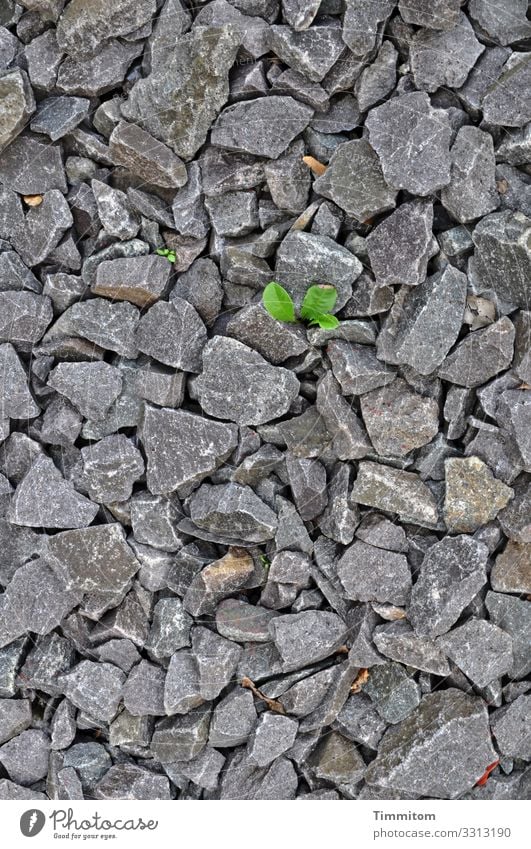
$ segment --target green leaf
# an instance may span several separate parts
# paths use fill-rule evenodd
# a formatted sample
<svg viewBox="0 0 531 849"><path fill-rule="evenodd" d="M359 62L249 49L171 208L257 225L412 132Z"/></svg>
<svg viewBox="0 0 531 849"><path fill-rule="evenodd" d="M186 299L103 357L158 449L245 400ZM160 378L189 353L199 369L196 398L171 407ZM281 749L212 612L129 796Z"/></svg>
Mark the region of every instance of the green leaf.
<svg viewBox="0 0 531 849"><path fill-rule="evenodd" d="M334 308L337 298L337 292L335 287L326 285L316 285L310 287L307 291L302 304L301 311L301 318L308 320L316 320L317 316L329 313Z"/></svg>
<svg viewBox="0 0 531 849"><path fill-rule="evenodd" d="M318 324L321 328L326 329L334 329L339 326L340 322L334 315L328 314L320 314L315 316L314 322Z"/></svg>
<svg viewBox="0 0 531 849"><path fill-rule="evenodd" d="M285 289L276 282L272 281L264 288L262 299L264 307L271 316L279 321L291 323L296 321L294 305L290 295Z"/></svg>
<svg viewBox="0 0 531 849"><path fill-rule="evenodd" d="M169 251L167 255L168 262L175 263L176 259L176 255L174 251Z"/></svg>
<svg viewBox="0 0 531 849"><path fill-rule="evenodd" d="M169 252L170 253L169 249L163 248L158 248L160 249L156 249L155 253L158 255L163 256L168 256Z"/></svg>

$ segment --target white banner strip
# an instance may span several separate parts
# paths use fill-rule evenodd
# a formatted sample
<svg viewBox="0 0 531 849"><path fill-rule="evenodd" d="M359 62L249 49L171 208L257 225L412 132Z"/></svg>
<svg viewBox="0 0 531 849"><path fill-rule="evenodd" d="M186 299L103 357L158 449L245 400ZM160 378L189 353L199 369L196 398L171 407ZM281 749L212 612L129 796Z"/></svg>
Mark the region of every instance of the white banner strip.
<svg viewBox="0 0 531 849"><path fill-rule="evenodd" d="M519 849L530 843L524 836L530 830L525 824L526 803L511 801L482 802L420 801L331 801L298 803L241 801L213 802L205 809L204 802L130 801L91 801L68 802L32 802L11 801L2 803L2 845L6 847L30 847L38 849L69 843L115 846L125 849L192 846L196 849L220 849L228 844L233 849L285 848L291 845L296 849L355 849L369 847L453 847L515 847Z"/></svg>

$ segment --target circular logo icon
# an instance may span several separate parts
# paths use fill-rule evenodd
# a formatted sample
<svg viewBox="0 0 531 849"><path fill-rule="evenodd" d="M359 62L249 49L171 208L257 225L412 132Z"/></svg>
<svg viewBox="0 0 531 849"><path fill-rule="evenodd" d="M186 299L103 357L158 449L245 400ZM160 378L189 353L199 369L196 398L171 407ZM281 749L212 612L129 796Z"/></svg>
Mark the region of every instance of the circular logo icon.
<svg viewBox="0 0 531 849"><path fill-rule="evenodd" d="M25 812L22 815L20 819L20 829L23 835L27 837L33 837L39 834L44 827L46 819L45 814L40 810L36 809L32 809Z"/></svg>

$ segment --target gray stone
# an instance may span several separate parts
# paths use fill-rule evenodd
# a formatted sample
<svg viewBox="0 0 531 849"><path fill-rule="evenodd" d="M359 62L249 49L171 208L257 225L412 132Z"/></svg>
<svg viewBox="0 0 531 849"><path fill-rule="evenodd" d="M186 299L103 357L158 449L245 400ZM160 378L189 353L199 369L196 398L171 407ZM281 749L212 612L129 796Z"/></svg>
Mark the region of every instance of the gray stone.
<svg viewBox="0 0 531 849"><path fill-rule="evenodd" d="M188 167L188 179L186 185L177 192L173 200L172 210L175 228L182 235L194 238L202 238L206 236L210 228L208 215L205 209L200 166L197 162L192 162Z"/></svg>
<svg viewBox="0 0 531 849"><path fill-rule="evenodd" d="M39 414L39 408L33 399L29 389L27 375L14 347L10 343L0 345L0 377L1 403L0 410L2 419L31 419Z"/></svg>
<svg viewBox="0 0 531 849"><path fill-rule="evenodd" d="M51 564L66 581L68 586L87 592L96 590L110 593L123 592L140 565L133 552L126 542L124 533L120 525L116 523L96 526L79 530L67 531L49 538L49 549L52 556Z"/></svg>
<svg viewBox="0 0 531 849"><path fill-rule="evenodd" d="M486 217L476 225L473 234L475 249L473 264L474 271L485 289L492 289L503 300L526 309L528 296L527 289L527 281L531 265L531 255L527 246L531 227L531 220L522 214L506 210Z"/></svg>
<svg viewBox="0 0 531 849"><path fill-rule="evenodd" d="M233 594L246 585L254 573L254 561L244 548L231 547L225 556L209 564L194 576L185 594L183 604L186 610L194 616L214 613L217 603L222 599ZM261 504L263 509L269 509L250 491L258 504ZM236 513L232 521L236 524L242 516ZM224 505L222 500L219 506L220 510L216 515L222 515L221 511ZM209 487L210 490L224 488L220 487ZM244 520L249 517L243 514ZM197 495L202 495L200 489Z"/></svg>
<svg viewBox="0 0 531 849"><path fill-rule="evenodd" d="M445 677L450 675L450 668L444 652L436 643L426 637L418 636L404 619L375 627L373 635L374 644L383 655L401 663L432 674Z"/></svg>
<svg viewBox="0 0 531 849"><path fill-rule="evenodd" d="M161 715L167 713L164 702L164 693L166 673L161 667L142 659L130 672L123 686L123 699L125 707L132 716Z"/></svg>
<svg viewBox="0 0 531 849"><path fill-rule="evenodd" d="M451 137L451 129L447 113L443 110L432 108L427 92L411 92L399 96L370 111L366 120L370 143L378 155L386 182L395 189L404 189L413 194L426 196L449 184L451 177L451 161L449 149Z"/></svg>
<svg viewBox="0 0 531 849"><path fill-rule="evenodd" d="M531 696L527 695L521 695L506 709L502 709L493 714L492 729L499 749L503 755L520 759L529 759L531 750L529 742L528 726L529 707Z"/></svg>
<svg viewBox="0 0 531 849"><path fill-rule="evenodd" d="M492 589L498 592L520 593L531 594L531 544L519 543L509 540L504 550L497 557L491 572L490 578Z"/></svg>
<svg viewBox="0 0 531 849"><path fill-rule="evenodd" d="M183 776L196 785L208 791L215 791L218 785L220 773L224 765L226 758L218 751L208 746L207 745L197 757L188 762L176 762L174 765L170 764L165 764L165 769L168 774L173 779L173 772L172 768L174 768L179 776Z"/></svg>
<svg viewBox="0 0 531 849"><path fill-rule="evenodd" d="M154 757L162 763L172 763L179 760L189 761L198 756L207 743L210 721L210 711L208 707L201 706L182 716L178 715L173 717L164 719L158 723L151 741L151 751Z"/></svg>
<svg viewBox="0 0 531 849"><path fill-rule="evenodd" d="M107 663L97 663L84 659L67 673L59 676L58 682L65 696L76 706L93 718L105 722L110 722L116 714L122 697L123 685L125 678L124 673L116 667Z"/></svg>
<svg viewBox="0 0 531 849"><path fill-rule="evenodd" d="M418 707L421 697L419 685L407 673L403 666L397 663L386 662L372 668L367 682L362 689L371 699L380 716L389 723L394 724L399 723L407 717Z"/></svg>
<svg viewBox="0 0 531 849"><path fill-rule="evenodd" d="M200 371L201 353L207 339L206 329L196 310L186 300L176 297L170 302L160 301L152 306L140 319L136 334L136 341L139 349L164 364L187 371L196 372Z"/></svg>
<svg viewBox="0 0 531 849"><path fill-rule="evenodd" d="M494 519L500 510L505 507L514 495L513 490L493 476L489 468L477 457L463 458L451 458L445 461L446 475L446 487L444 509L444 518L448 531L456 533L465 533L472 532Z"/></svg>
<svg viewBox="0 0 531 849"><path fill-rule="evenodd" d="M0 761L12 780L23 785L30 785L46 776L48 769L48 757L50 749L49 738L42 730L30 729L23 732L0 747Z"/></svg>
<svg viewBox="0 0 531 849"><path fill-rule="evenodd" d="M137 372L135 382L136 391L139 397L163 407L180 407L184 399L186 380L186 374L151 362Z"/></svg>
<svg viewBox="0 0 531 849"><path fill-rule="evenodd" d="M127 191L127 195L130 205L146 219L150 221L152 228L154 223L167 228L173 228L174 224L173 217L167 204L155 194L148 193L136 188L128 187ZM144 223L141 224L144 228Z"/></svg>
<svg viewBox="0 0 531 849"><path fill-rule="evenodd" d="M14 524L42 528L74 528L85 527L93 521L98 510L97 506L76 491L72 483L65 479L49 457L40 454L17 487L10 506L9 518Z"/></svg>
<svg viewBox="0 0 531 849"><path fill-rule="evenodd" d="M147 405L142 430L142 439L147 457L147 481L150 492L157 494L166 493L198 483L222 464L228 457L236 446L238 441L237 428L233 425L212 421L184 410L156 409Z"/></svg>
<svg viewBox="0 0 531 849"><path fill-rule="evenodd" d="M192 618L184 611L181 600L177 598L162 598L154 606L152 623L146 646L150 654L157 659L169 657L177 650L190 645L190 629L193 622Z"/></svg>
<svg viewBox="0 0 531 849"><path fill-rule="evenodd" d="M232 153L210 145L200 156L199 160L203 191L206 196L218 195L228 191L239 191L256 187L264 181L264 163L249 155ZM188 179L192 179L192 173Z"/></svg>
<svg viewBox="0 0 531 849"><path fill-rule="evenodd" d="M241 689L234 689L221 701L217 705L213 712L208 743L217 748L223 748L237 746L247 742L250 737L256 723L257 717L253 696L250 691Z"/></svg>
<svg viewBox="0 0 531 849"><path fill-rule="evenodd" d="M417 710L397 726L388 730L381 741L377 757L367 768L366 783L388 790L401 791L411 794L443 799L454 799L473 786L483 774L487 766L496 760L496 754L490 741L487 710L482 699L469 696L453 688L445 691L425 695ZM438 770L426 770L426 758L438 764Z"/></svg>
<svg viewBox="0 0 531 849"><path fill-rule="evenodd" d="M365 762L355 746L345 737L337 731L331 731L325 735L311 754L308 760L309 767L316 778L338 785L355 786L362 778L365 771Z"/></svg>
<svg viewBox="0 0 531 849"><path fill-rule="evenodd" d="M62 445L66 447L73 444L79 435L82 425L81 416L65 398L57 397L49 404L44 413L42 421L41 436L41 441L56 445Z"/></svg>
<svg viewBox="0 0 531 849"><path fill-rule="evenodd" d="M90 497L94 501L109 503L116 501L126 501L131 495L134 483L140 478L144 470L144 463L141 453L123 433L106 437L97 443L85 447L81 449L84 477Z"/></svg>
<svg viewBox="0 0 531 849"><path fill-rule="evenodd" d="M186 714L203 703L204 700L200 692L199 675L198 667L193 653L188 649L182 649L173 654L170 660L166 676L164 688L164 712L169 715L180 714Z"/></svg>
<svg viewBox="0 0 531 849"><path fill-rule="evenodd" d="M484 120L490 124L513 127L522 127L531 120L531 100L528 96L521 97L521 91L527 92L531 76L531 53L512 53L497 80L492 84L483 98L482 105Z"/></svg>
<svg viewBox="0 0 531 849"><path fill-rule="evenodd" d="M403 379L397 379L390 384L366 393L360 398L361 412L368 434L377 453L383 456L403 456L431 441L438 431L439 423L439 408L436 401L413 391Z"/></svg>
<svg viewBox="0 0 531 849"><path fill-rule="evenodd" d="M164 551L174 552L182 548L183 542L177 530L177 523L180 512L178 502L143 491L135 494L130 503L131 519L131 524L136 541Z"/></svg>
<svg viewBox="0 0 531 849"><path fill-rule="evenodd" d="M0 100L3 104L2 117L0 124L0 150L4 150L18 135L27 124L36 107L34 98L27 74L18 68L2 72L0 79Z"/></svg>
<svg viewBox="0 0 531 849"><path fill-rule="evenodd" d="M187 179L186 169L183 162L164 144L137 125L124 121L120 121L113 130L109 139L109 151L114 163L125 167L148 184L169 188L178 188L184 185Z"/></svg>
<svg viewBox="0 0 531 849"><path fill-rule="evenodd" d="M264 712L259 719L252 738L248 744L249 757L261 767L267 766L271 763L280 755L287 751L294 743L298 728L298 722L288 717L268 712Z"/></svg>
<svg viewBox="0 0 531 849"><path fill-rule="evenodd" d="M149 716L139 717L134 717L124 708L110 724L109 729L109 742L111 746L119 746L124 750L130 746L138 746L144 750L149 744L152 733L153 720Z"/></svg>
<svg viewBox="0 0 531 849"><path fill-rule="evenodd" d="M492 325L468 334L446 358L438 370L437 375L445 380L458 385L468 387L474 387L487 382L491 378L510 366L513 354L515 331L512 323L505 315Z"/></svg>
<svg viewBox="0 0 531 849"><path fill-rule="evenodd" d="M471 681L479 687L485 687L493 680L500 677L508 672L513 664L512 639L506 632L492 623L477 619L471 619L463 625L438 638L437 644Z"/></svg>
<svg viewBox="0 0 531 849"><path fill-rule="evenodd" d="M451 182L441 191L441 202L454 218L461 222L468 222L492 212L499 204L499 195L496 187L494 146L490 135L476 127L466 126L460 129L451 150L452 163Z"/></svg>
<svg viewBox="0 0 531 849"><path fill-rule="evenodd" d="M126 35L141 27L151 19L155 13L156 7L154 0L140 0L133 10L124 0L119 0L113 8L110 16L103 0L95 0L88 7L80 0L73 0L62 13L57 26L57 35L60 46L66 52L72 55L91 53L97 51L103 41L109 38L111 33L114 37Z"/></svg>
<svg viewBox="0 0 531 849"><path fill-rule="evenodd" d="M377 154L366 139L343 142L333 154L326 170L314 183L314 188L317 193L331 200L347 213L359 221L364 222L376 215L394 208L397 192L386 183Z"/></svg>
<svg viewBox="0 0 531 849"><path fill-rule="evenodd" d="M14 240L15 246L24 262L29 266L37 265L45 260L57 246L64 233L74 222L68 205L60 190L50 190L44 196L42 203L35 207L31 207L26 215L23 229L18 231Z"/></svg>
<svg viewBox="0 0 531 849"><path fill-rule="evenodd" d="M515 327L515 333L514 368L517 376L524 382L531 383L531 312L521 310L515 315L513 323Z"/></svg>
<svg viewBox="0 0 531 849"><path fill-rule="evenodd" d="M134 335L138 323L139 313L138 309L129 303L111 303L107 300L102 298L95 298L90 300L74 303L61 317L61 321L66 322L65 333L79 336L86 339L107 350L111 350L129 358L135 358L138 352L136 347ZM45 337L44 342L51 338L58 332L56 323Z"/></svg>
<svg viewBox="0 0 531 849"><path fill-rule="evenodd" d="M128 301L142 308L151 305L161 297L167 285L171 271L171 266L164 257L152 255L150 256L135 256L104 260L98 265L95 280L92 285L92 290L95 294L121 301Z"/></svg>
<svg viewBox="0 0 531 849"><path fill-rule="evenodd" d="M58 676L68 670L74 661L75 651L73 644L55 632L35 641L34 645L22 665L20 643L18 649L19 655L17 665L21 665L17 682L18 687L22 682L25 687L30 687L55 696L59 696L61 692ZM67 620L63 624L64 628Z"/></svg>
<svg viewBox="0 0 531 849"><path fill-rule="evenodd" d="M421 374L432 374L445 357L458 336L464 317L467 288L467 276L449 264L442 270L427 278L423 285L408 293L400 306L394 327L389 325L388 339L379 338L377 350L379 355L387 361L405 363L409 365Z"/></svg>
<svg viewBox="0 0 531 849"><path fill-rule="evenodd" d="M210 217L211 224L218 236L238 237L246 235L256 229L258 225L258 204L256 194L251 191L244 192L227 192L222 195L206 197L205 205Z"/></svg>
<svg viewBox="0 0 531 849"><path fill-rule="evenodd" d="M374 61L366 67L356 82L355 91L361 113L365 112L372 106L387 97L395 87L397 74L396 69L398 54L391 41L384 41Z"/></svg>
<svg viewBox="0 0 531 849"><path fill-rule="evenodd" d="M349 251L329 238L299 231L295 231L288 234L283 240L278 250L275 270L276 278L290 293L295 303L299 308L309 285L323 283L334 286L337 291L337 300L333 312L337 312L346 303L352 292L352 285L361 272L362 266L358 259Z"/></svg>
<svg viewBox="0 0 531 849"><path fill-rule="evenodd" d="M357 537L366 543L383 549L387 551L407 552L408 548L408 544L404 529L382 516L376 513L369 513L364 515L362 520L355 532Z"/></svg>
<svg viewBox="0 0 531 849"><path fill-rule="evenodd" d="M284 456L278 449L271 445L264 445L256 452L245 457L243 461L239 464L232 476L233 481L240 484L253 486L257 484L277 469L284 460Z"/></svg>
<svg viewBox="0 0 531 849"><path fill-rule="evenodd" d="M142 42L125 43L117 39L111 39L101 47L99 51L93 56L81 55L67 56L61 64L58 73L56 89L64 94L91 97L99 96L121 85L129 67L142 51ZM74 129L73 134L77 135L80 131ZM108 147L102 152L108 155ZM84 134L85 139L90 138L89 134Z"/></svg>
<svg viewBox="0 0 531 849"><path fill-rule="evenodd" d="M331 446L333 451L340 460L358 459L367 455L372 450L361 422L349 403L343 397L338 383L332 374L327 372L317 386L316 407L323 418L328 432L333 436Z"/></svg>
<svg viewBox="0 0 531 849"><path fill-rule="evenodd" d="M494 475L505 483L511 485L523 469L523 461L516 442L509 432L494 427L491 429L479 430L473 440L468 443L465 452L466 456L476 456L490 467Z"/></svg>
<svg viewBox="0 0 531 849"><path fill-rule="evenodd" d="M104 775L94 788L94 798L106 800L171 800L171 795L169 782L167 777L160 774L131 763L115 763Z"/></svg>
<svg viewBox="0 0 531 849"><path fill-rule="evenodd" d="M105 231L123 241L134 238L137 234L140 227L139 217L131 210L126 193L107 185L99 180L93 179L90 184L96 201L99 219Z"/></svg>
<svg viewBox="0 0 531 849"><path fill-rule="evenodd" d="M310 26L318 11L321 4L318 0L282 0L282 9L283 17L289 25L297 31L305 30ZM244 0L246 6L247 4Z"/></svg>
<svg viewBox="0 0 531 849"><path fill-rule="evenodd" d="M88 743L79 743L72 746L65 751L63 763L66 768L70 767L76 770L76 772L85 790L92 790L94 786L111 766L112 762L111 758L104 746L99 743L90 742Z"/></svg>
<svg viewBox="0 0 531 849"><path fill-rule="evenodd" d="M374 48L381 24L386 21L393 11L395 4L395 0L378 0L368 5L358 0L347 0L343 24L343 40L356 58L364 58Z"/></svg>
<svg viewBox="0 0 531 849"><path fill-rule="evenodd" d="M402 205L394 212L372 230L366 241L371 267L379 286L403 285L416 286L425 281L428 262L437 251L432 232L433 218L433 206L431 201L413 201Z"/></svg>
<svg viewBox="0 0 531 849"><path fill-rule="evenodd" d="M202 699L208 700L215 699L234 679L235 673L242 654L241 647L210 630L203 627L195 627L192 632L192 650L197 668L199 693Z"/></svg>
<svg viewBox="0 0 531 849"><path fill-rule="evenodd" d="M270 44L273 51L283 62L296 71L301 73L313 82L320 82L343 52L345 45L338 27L321 25L298 32L287 26L271 26L270 31Z"/></svg>
<svg viewBox="0 0 531 849"><path fill-rule="evenodd" d="M43 143L31 136L21 136L14 141L2 155L2 162L0 166L0 181L7 187L23 195L43 194L53 189L65 192L67 188L60 147Z"/></svg>
<svg viewBox="0 0 531 849"><path fill-rule="evenodd" d="M58 45L55 30L48 29L25 46L25 54L27 62L29 79L33 87L41 91L49 92L54 88L57 78L58 69L64 56Z"/></svg>
<svg viewBox="0 0 531 849"><path fill-rule="evenodd" d="M442 0L434 6L431 0L399 0L398 7L403 20L407 23L436 30L452 30L456 25L459 18L460 4L460 0Z"/></svg>
<svg viewBox="0 0 531 849"><path fill-rule="evenodd" d="M237 341L226 337L217 336L209 340L203 350L203 373L193 382L203 411L217 418L222 418L242 424L254 425L266 422L284 415L298 394L299 382L293 374L285 369L272 366L258 353Z"/></svg>
<svg viewBox="0 0 531 849"><path fill-rule="evenodd" d="M44 553L46 541L40 535L29 529L13 525L4 518L0 518L0 582L5 585L13 576L17 569L33 557Z"/></svg>
<svg viewBox="0 0 531 849"><path fill-rule="evenodd" d="M211 144L230 150L275 159L286 150L295 137L307 127L313 115L312 109L290 97L272 95L266 98L260 98L235 104L225 108L211 129Z"/></svg>
<svg viewBox="0 0 531 849"><path fill-rule="evenodd" d="M410 44L410 61L416 88L434 93L439 87L457 88L464 84L476 61L485 48L475 37L473 28L465 14L461 13L458 21L452 29L441 31L422 29L415 34Z"/></svg>
<svg viewBox="0 0 531 849"><path fill-rule="evenodd" d="M302 160L304 153L304 145L301 141L297 141L282 155L276 160L267 162L264 167L265 178L274 204L277 208L292 213L300 213L307 207L309 190L311 183L311 173Z"/></svg>
<svg viewBox="0 0 531 849"><path fill-rule="evenodd" d="M512 434L518 447L523 467L528 472L531 468L531 444L529 430L529 425L531 418L531 407L527 393L519 390L506 390L501 394L497 410L497 421Z"/></svg>
<svg viewBox="0 0 531 849"><path fill-rule="evenodd" d="M364 345L358 345L338 340L332 340L327 347L327 353L331 363L333 374L341 386L342 395L360 395L390 383L395 379L396 373L378 359L372 348Z"/></svg>
<svg viewBox="0 0 531 849"><path fill-rule="evenodd" d="M175 153L187 160L191 159L204 142L213 121L226 101L229 93L228 72L234 61L240 42L240 37L235 27L231 25L220 27L197 27L190 33L176 36L175 48L161 66L157 66L147 78L138 80L133 87L126 106L122 109L125 118L140 125L146 130L169 145Z"/></svg>
<svg viewBox="0 0 531 849"><path fill-rule="evenodd" d="M347 627L341 618L333 613L321 611L305 611L298 614L288 614L276 618L271 621L269 628L274 642L281 656L286 671L297 669L326 658L335 652L345 641L347 634Z"/></svg>
<svg viewBox="0 0 531 849"><path fill-rule="evenodd" d="M93 421L100 421L104 419L110 407L120 393L122 386L122 377L119 369L106 363L98 362L78 362L70 363L64 362L58 364L49 375L48 385L70 400L83 416Z"/></svg>
<svg viewBox="0 0 531 849"><path fill-rule="evenodd" d="M377 751L378 744L388 724L380 716L368 696L361 692L349 697L338 715L336 722L337 728L341 734L356 743L360 744Z"/></svg>
<svg viewBox="0 0 531 849"><path fill-rule="evenodd" d="M526 18L527 5L525 0L494 0L494 2L486 2L486 0L471 0L468 10L471 18L496 42L505 45L529 37L531 33L531 27L529 22Z"/></svg>
<svg viewBox="0 0 531 849"><path fill-rule="evenodd" d="M356 504L351 503L349 497L351 485L351 476L348 464L338 463L332 468L331 480L328 486L328 504L319 520L319 526L323 534L329 538L343 545L347 545L352 542L355 529L359 522L359 512Z"/></svg>
<svg viewBox="0 0 531 849"><path fill-rule="evenodd" d="M0 720L1 724L0 739L0 745L24 731L31 725L32 721L31 702L26 699L2 699L0 702Z"/></svg>
<svg viewBox="0 0 531 849"><path fill-rule="evenodd" d="M90 102L87 98L59 96L57 97L49 97L40 102L36 113L31 122L31 128L34 132L43 133L48 136L52 141L56 141L76 128L88 114Z"/></svg>
<svg viewBox="0 0 531 849"><path fill-rule="evenodd" d="M76 711L74 707L67 699L63 699L59 704L54 713L51 724L51 750L58 751L68 748L73 742L76 736L77 728L75 718Z"/></svg>
<svg viewBox="0 0 531 849"><path fill-rule="evenodd" d="M26 787L21 786L5 778L0 780L0 798L6 801L17 800L42 800L47 801L48 797L43 793L38 791L34 791Z"/></svg>
<svg viewBox="0 0 531 849"><path fill-rule="evenodd" d="M527 602L517 598L499 593L489 592L486 597L485 603L491 620L511 636L513 640L513 656L514 662L509 672L509 676L513 680L525 677L531 668L531 660L529 654L529 646L531 642L531 611Z"/></svg>
<svg viewBox="0 0 531 849"><path fill-rule="evenodd" d="M399 605L404 604L408 601L411 590L411 575L407 560L403 554L387 551L358 540L347 549L338 562L337 573L345 591L347 598L360 601L371 601L388 602Z"/></svg>
<svg viewBox="0 0 531 849"><path fill-rule="evenodd" d="M241 643L250 642L266 643L270 641L269 623L277 614L260 606L253 605L241 600L229 598L219 603L216 610L216 628L222 636ZM297 552L286 552L292 556Z"/></svg>
<svg viewBox="0 0 531 849"><path fill-rule="evenodd" d="M227 799L242 800L254 799L259 800L291 800L295 798L298 782L298 778L294 767L289 759L282 757L278 758L267 768L258 768L247 752L243 751L235 754L227 766L222 779L220 797L223 800Z"/></svg>
<svg viewBox="0 0 531 849"><path fill-rule="evenodd" d="M410 522L430 527L437 523L438 513L434 497L429 489L416 474L372 462L359 463L358 474L350 497L355 502L393 513L397 513L401 521Z"/></svg>
<svg viewBox="0 0 531 849"><path fill-rule="evenodd" d="M0 254L0 291L10 290L27 289L39 293L41 292L41 286L34 275L24 264L16 252L10 250L6 250ZM43 290L43 294L47 295L49 293Z"/></svg>
<svg viewBox="0 0 531 849"><path fill-rule="evenodd" d="M486 545L465 535L461 535L454 537L447 537L431 546L426 553L420 569L420 574L413 588L408 615L416 633L420 636L434 637L446 633L457 620L460 614L484 585L486 581L486 565L489 552Z"/></svg>
<svg viewBox="0 0 531 849"><path fill-rule="evenodd" d="M19 351L29 351L42 337L53 317L51 300L44 295L36 295L32 292L14 292L0 292L0 342L12 342Z"/></svg>
<svg viewBox="0 0 531 849"><path fill-rule="evenodd" d="M301 459L288 456L286 462L287 477L299 515L305 522L313 519L323 511L327 503L327 486L326 471L323 465L316 460L308 459Z"/></svg>

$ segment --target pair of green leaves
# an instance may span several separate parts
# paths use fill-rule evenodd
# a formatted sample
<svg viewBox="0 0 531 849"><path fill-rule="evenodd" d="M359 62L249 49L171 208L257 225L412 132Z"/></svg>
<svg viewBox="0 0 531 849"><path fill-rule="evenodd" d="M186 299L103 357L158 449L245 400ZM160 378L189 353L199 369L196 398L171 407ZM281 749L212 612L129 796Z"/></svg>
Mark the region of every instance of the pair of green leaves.
<svg viewBox="0 0 531 849"><path fill-rule="evenodd" d="M167 258L170 263L175 263L176 259L176 254L174 250L160 248L155 251L156 254Z"/></svg>
<svg viewBox="0 0 531 849"><path fill-rule="evenodd" d="M337 291L333 286L323 284L311 286L306 293L300 311L300 318L312 324L317 324L324 329L335 329L339 324L339 320L329 312L334 308L337 298ZM265 310L274 318L285 323L294 323L296 319L294 303L288 292L279 284L273 281L265 287L263 294L263 303Z"/></svg>

